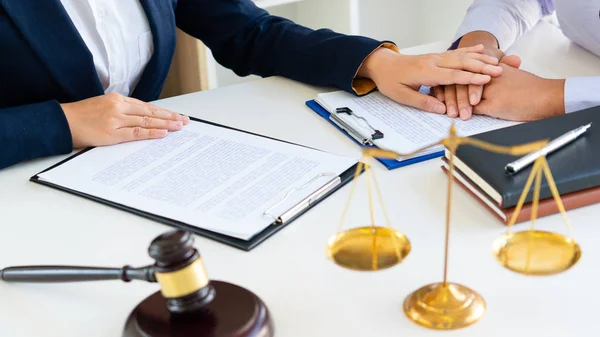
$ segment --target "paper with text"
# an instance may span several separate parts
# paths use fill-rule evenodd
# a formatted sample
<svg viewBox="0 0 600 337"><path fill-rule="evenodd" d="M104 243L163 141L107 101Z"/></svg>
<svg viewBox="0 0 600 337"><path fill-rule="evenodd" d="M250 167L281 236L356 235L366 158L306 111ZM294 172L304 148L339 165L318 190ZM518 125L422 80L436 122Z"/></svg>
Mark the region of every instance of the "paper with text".
<svg viewBox="0 0 600 337"><path fill-rule="evenodd" d="M319 94L316 100L320 105L331 113L338 107L349 107L358 115L365 118L371 125L385 134L383 139L374 141L375 145L381 148L403 153L412 152L417 149L436 142L448 135L448 131L452 121L456 125L458 134L462 136L469 136L493 130L518 124L518 122L507 121L485 116L476 115L466 121L456 118L450 118L446 115L439 115L427 112L397 103L378 92L374 92L362 97L358 97L342 91ZM530 72L540 77L557 79L562 77L530 60L523 59L520 69ZM366 123L351 116L338 114L343 120L365 135L369 135L372 131ZM442 151L443 147L439 146L417 154L419 156L434 152ZM422 87L420 91L429 94L429 87ZM397 160L403 160L408 158L400 158Z"/></svg>
<svg viewBox="0 0 600 337"><path fill-rule="evenodd" d="M316 101L331 113L335 113L336 108L343 107L348 107L357 115L366 119L371 126L385 134L383 139L375 140L374 144L381 148L403 153L409 153L436 142L446 137L452 123L456 125L457 133L462 136L468 136L514 125L518 123L485 116L476 115L465 121L458 118L451 118L446 115L430 113L408 106L400 104L388 98L379 92L374 92L360 98L340 90L335 92L319 94ZM351 115L339 113L337 115L364 135L372 134L372 130L367 123ZM418 155L424 155L432 152L441 151L442 147L438 146Z"/></svg>
<svg viewBox="0 0 600 337"><path fill-rule="evenodd" d="M53 169L39 175L39 179L120 204L202 228L243 239L248 239L272 223L274 219L263 214L267 209L281 201L289 190L311 183L303 189L292 194L272 212L281 214L331 180L332 176L319 176L322 172L338 176L355 164L357 160L198 122L192 122L182 130L171 133L164 139L126 143L113 146L94 148Z"/></svg>

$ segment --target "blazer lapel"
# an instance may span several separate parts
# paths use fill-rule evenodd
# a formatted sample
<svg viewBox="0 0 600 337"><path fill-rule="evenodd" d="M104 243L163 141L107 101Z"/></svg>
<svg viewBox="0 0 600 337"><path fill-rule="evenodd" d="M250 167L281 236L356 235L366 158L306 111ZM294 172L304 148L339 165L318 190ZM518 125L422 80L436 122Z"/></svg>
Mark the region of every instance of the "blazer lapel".
<svg viewBox="0 0 600 337"><path fill-rule="evenodd" d="M36 53L52 74L59 85L75 100L80 100L90 97L100 95L104 93L93 62L93 58L59 0L0 0L0 3Z"/></svg>
<svg viewBox="0 0 600 337"><path fill-rule="evenodd" d="M149 101L157 99L161 91L170 68L175 48L176 39L175 22L173 3L171 0L139 0L146 13L153 36L154 52L145 69L137 85L132 94L132 96L144 101Z"/></svg>

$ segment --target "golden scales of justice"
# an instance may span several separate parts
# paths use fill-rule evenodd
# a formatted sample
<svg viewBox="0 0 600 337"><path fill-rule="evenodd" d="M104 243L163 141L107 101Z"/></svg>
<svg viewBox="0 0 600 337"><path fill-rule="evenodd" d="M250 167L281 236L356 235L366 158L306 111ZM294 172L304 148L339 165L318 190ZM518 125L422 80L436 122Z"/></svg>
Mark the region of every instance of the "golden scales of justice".
<svg viewBox="0 0 600 337"><path fill-rule="evenodd" d="M548 141L541 141L515 146L505 147L492 144L475 139L458 137L453 124L449 132L449 136L436 143L408 154L401 154L390 151L372 148L363 149L364 158L358 165L337 234L330 239L327 245L327 256L335 263L345 268L361 271L373 271L386 269L402 262L411 251L411 243L405 235L391 228L389 218L374 174L370 167L369 162L372 157L395 159L401 157L408 157L436 145L444 145L450 153L448 178L443 281L427 285L418 289L406 297L403 308L405 313L410 320L425 327L440 330L458 329L476 323L484 314L487 308L484 299L475 291L460 284L447 282L448 252L454 158L457 148L462 145L469 145L493 152L519 156L536 151L546 145ZM529 177L525 185L514 213L508 225L506 233L493 243L493 253L498 262L504 267L512 271L529 276L546 276L564 272L577 263L581 255L580 248L573 238L572 231L562 202L545 156L540 156L534 163ZM534 224L537 217L542 171L546 177L554 199L569 231L569 237L557 233L535 230ZM356 182L364 167L366 179L371 220L371 225L342 231L342 226L356 186ZM535 178L530 230L513 232L512 228ZM376 191L386 220L386 227L376 225L373 206L372 185Z"/></svg>

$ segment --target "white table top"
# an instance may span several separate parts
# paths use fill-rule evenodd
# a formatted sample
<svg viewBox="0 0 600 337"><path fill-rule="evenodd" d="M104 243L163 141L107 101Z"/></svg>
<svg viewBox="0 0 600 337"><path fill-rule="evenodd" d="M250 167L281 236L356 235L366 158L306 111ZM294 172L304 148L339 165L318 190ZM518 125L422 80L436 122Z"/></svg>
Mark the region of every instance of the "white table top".
<svg viewBox="0 0 600 337"><path fill-rule="evenodd" d="M344 188L251 252L245 252L202 238L197 238L196 245L203 256L211 278L239 284L255 292L266 302L273 316L277 337L336 336L440 336L438 332L415 325L404 316L401 303L409 293L426 284L442 281L446 176L440 170L440 160L436 159L392 171L376 165L377 173L394 227L406 233L414 247L406 262L388 270L370 273L347 271L327 260L325 250L326 241L335 233L349 188ZM584 254L578 265L567 273L547 278L524 277L501 268L490 253L493 242L506 228L461 189L455 188L450 250L449 279L477 290L486 299L488 310L481 322L465 329L442 333L448 336L594 336L600 296L594 290L600 275L600 227L597 223L600 206L592 206L568 212ZM0 266L35 264L58 264L120 267L127 264L142 266L152 262L146 252L150 241L169 227L90 201L29 182L30 177L61 159L55 157L23 164L0 171L0 203L2 230L0 241ZM303 104L326 89L309 87L279 77L163 100L159 104L170 109L208 120L329 151L359 157L358 147ZM127 315L136 304L159 288L156 284L114 282L56 285L0 284L0 335L13 337L30 336L119 336ZM572 44L553 26L542 24L529 33L515 48L527 62L535 62L561 76L600 75L600 59ZM345 223L345 229L368 223L366 199L357 194L355 199L356 223ZM559 215L540 219L537 227L567 233ZM449 41L407 49L406 53L421 53L444 50Z"/></svg>

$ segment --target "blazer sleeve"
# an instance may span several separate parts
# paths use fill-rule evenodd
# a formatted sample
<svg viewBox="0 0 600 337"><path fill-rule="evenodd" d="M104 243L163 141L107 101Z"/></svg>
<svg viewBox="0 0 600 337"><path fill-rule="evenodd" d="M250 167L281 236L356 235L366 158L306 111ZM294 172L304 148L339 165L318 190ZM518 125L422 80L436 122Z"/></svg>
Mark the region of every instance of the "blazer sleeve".
<svg viewBox="0 0 600 337"><path fill-rule="evenodd" d="M312 85L327 86L334 86L352 93L358 93L353 87L356 74L365 58L384 43L365 37L343 35L328 29L313 30L294 23L287 19L271 15L266 11L257 7L251 0L179 0L175 12L177 26L187 33L201 40L212 52L217 62L241 76L253 74L264 77L278 75Z"/></svg>
<svg viewBox="0 0 600 337"><path fill-rule="evenodd" d="M68 122L60 105L56 100L26 105L0 109L0 169L31 159L69 153L73 150L72 139Z"/></svg>

